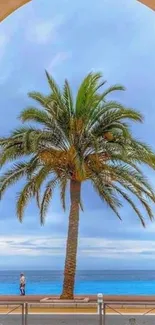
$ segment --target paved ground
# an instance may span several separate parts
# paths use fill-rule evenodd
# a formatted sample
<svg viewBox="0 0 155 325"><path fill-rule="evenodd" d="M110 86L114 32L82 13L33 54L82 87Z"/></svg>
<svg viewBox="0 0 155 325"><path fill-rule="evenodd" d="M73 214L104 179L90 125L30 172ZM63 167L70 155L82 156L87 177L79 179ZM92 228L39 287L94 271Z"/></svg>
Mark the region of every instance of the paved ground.
<svg viewBox="0 0 155 325"><path fill-rule="evenodd" d="M30 315L29 318L28 325L99 325L99 321L98 316L92 315ZM133 318L131 317L133 316L107 316L105 325L155 325L155 316L136 316L136 322L132 321L128 321ZM11 316L7 316L7 318L4 318L4 316L0 315L0 325L21 325L21 317L17 315Z"/></svg>

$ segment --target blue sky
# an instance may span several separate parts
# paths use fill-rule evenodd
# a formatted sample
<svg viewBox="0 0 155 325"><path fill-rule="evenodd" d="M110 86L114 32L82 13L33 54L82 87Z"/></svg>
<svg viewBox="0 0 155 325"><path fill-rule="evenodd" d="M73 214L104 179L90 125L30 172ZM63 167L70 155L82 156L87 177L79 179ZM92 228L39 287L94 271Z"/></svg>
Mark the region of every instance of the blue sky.
<svg viewBox="0 0 155 325"><path fill-rule="evenodd" d="M155 45L155 13L135 0L99 0L95 2L91 0L82 1L60 0L55 1L47 0L33 0L5 20L0 25L0 95L1 101L0 136L7 135L15 127L19 126L19 121L17 120L20 110L31 104L26 92L33 90L38 90L46 93L48 89L44 71L46 69L54 76L59 84L67 77L75 92L81 80L85 74L93 70L102 71L105 78L109 84L121 83L128 89L124 94L116 94L115 98L128 106L141 111L145 117L145 125L134 126L133 131L136 137L149 143L155 150L155 57L154 53ZM80 218L80 232L78 262L78 269L155 269L155 224L148 223L147 229L143 229L131 209L125 204L122 210L123 222L118 221L115 216L99 199L87 183L82 189L85 209ZM39 223L38 211L33 201L26 211L24 221L22 225L17 221L15 210L15 197L22 185L21 183L9 190L0 204L0 269L12 269L63 269L65 250L64 250L67 231L67 211L64 215L59 202L59 196L57 190L50 207L45 226L41 227ZM145 170L153 186L155 187L155 174L149 170Z"/></svg>

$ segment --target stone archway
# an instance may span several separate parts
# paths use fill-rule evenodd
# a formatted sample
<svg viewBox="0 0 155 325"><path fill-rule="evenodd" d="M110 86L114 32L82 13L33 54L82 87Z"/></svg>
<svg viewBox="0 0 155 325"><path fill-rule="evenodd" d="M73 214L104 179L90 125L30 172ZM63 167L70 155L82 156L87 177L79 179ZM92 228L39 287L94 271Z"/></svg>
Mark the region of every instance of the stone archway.
<svg viewBox="0 0 155 325"><path fill-rule="evenodd" d="M0 23L3 20L9 15L17 9L27 3L31 1L32 0L3 0L1 1L0 2Z"/></svg>
<svg viewBox="0 0 155 325"><path fill-rule="evenodd" d="M0 0L0 22L6 18L9 15L17 9L24 5L25 4L31 1L32 0ZM138 1L154 10L155 10L155 0L138 0ZM131 0L128 0L129 1Z"/></svg>
<svg viewBox="0 0 155 325"><path fill-rule="evenodd" d="M155 10L155 0L138 0L138 1L152 9Z"/></svg>

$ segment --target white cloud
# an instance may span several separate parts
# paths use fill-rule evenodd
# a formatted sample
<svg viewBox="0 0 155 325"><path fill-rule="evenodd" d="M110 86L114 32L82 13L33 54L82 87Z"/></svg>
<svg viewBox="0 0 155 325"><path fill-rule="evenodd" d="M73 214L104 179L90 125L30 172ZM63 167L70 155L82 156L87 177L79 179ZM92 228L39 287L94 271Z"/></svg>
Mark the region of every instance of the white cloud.
<svg viewBox="0 0 155 325"><path fill-rule="evenodd" d="M64 215L63 212L61 213L52 213L47 215L46 220L46 226L53 225L57 225L62 224L64 219Z"/></svg>
<svg viewBox="0 0 155 325"><path fill-rule="evenodd" d="M8 34L7 36L6 33L2 32L0 34L0 65L1 69L0 80L0 85L4 84L8 79L9 78L12 71L12 67L7 64L7 66L6 67L3 63L3 58L5 57L6 53L9 40Z"/></svg>
<svg viewBox="0 0 155 325"><path fill-rule="evenodd" d="M71 57L71 53L69 52L60 52L56 54L53 58L49 64L48 68L47 66L47 71L52 72L54 68L62 63L66 60L70 58Z"/></svg>
<svg viewBox="0 0 155 325"><path fill-rule="evenodd" d="M58 16L48 21L46 21L36 22L29 26L27 32L27 38L31 41L40 44L46 44L49 40L53 40L56 38L58 30L63 23L63 18L62 16Z"/></svg>
<svg viewBox="0 0 155 325"><path fill-rule="evenodd" d="M7 39L5 35L1 33L0 36L0 47L2 47L6 45L7 41Z"/></svg>
<svg viewBox="0 0 155 325"><path fill-rule="evenodd" d="M111 257L109 258L116 257L123 258L128 256L129 259L135 257L136 259L140 253L141 257L143 255L148 255L149 253L149 258L153 257L154 259L155 251L155 241L137 240L109 240L101 238L86 238L81 240L83 241L81 242L82 246L81 253L88 256L100 258L105 257Z"/></svg>
<svg viewBox="0 0 155 325"><path fill-rule="evenodd" d="M8 38L4 33L0 33L0 61L2 59L5 53L8 42Z"/></svg>
<svg viewBox="0 0 155 325"><path fill-rule="evenodd" d="M5 71L1 71L0 80L0 85L4 84L8 79L10 76L12 72L12 67L9 68L11 69L6 69Z"/></svg>
<svg viewBox="0 0 155 325"><path fill-rule="evenodd" d="M79 256L86 258L86 257L101 258L105 257L112 258L112 257L117 258L117 257L126 258L128 255L128 259L133 258L131 259L138 258L139 254L141 259L143 255L144 256L149 255L149 258L154 258L155 252L155 241L149 241L139 240L135 241L131 240L109 240L101 238L81 238L79 242ZM24 236L11 237L3 236L0 239L0 256L11 256L15 255L30 256L64 256L65 252L66 238L64 237L46 237Z"/></svg>

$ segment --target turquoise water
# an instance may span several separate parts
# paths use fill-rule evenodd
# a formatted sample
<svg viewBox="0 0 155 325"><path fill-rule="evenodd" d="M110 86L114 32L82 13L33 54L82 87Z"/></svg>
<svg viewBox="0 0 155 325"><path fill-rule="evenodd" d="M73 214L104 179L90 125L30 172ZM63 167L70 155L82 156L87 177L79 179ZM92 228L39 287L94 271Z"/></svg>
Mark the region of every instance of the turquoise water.
<svg viewBox="0 0 155 325"><path fill-rule="evenodd" d="M144 295L155 295L155 271L81 271L77 272L75 293L80 294L96 294L100 292L104 294L121 294ZM63 276L62 278L62 272L58 271L25 271L26 279L27 279L26 292L28 294L58 294L61 292ZM19 276L20 272L16 271L0 271L0 294L19 294Z"/></svg>

